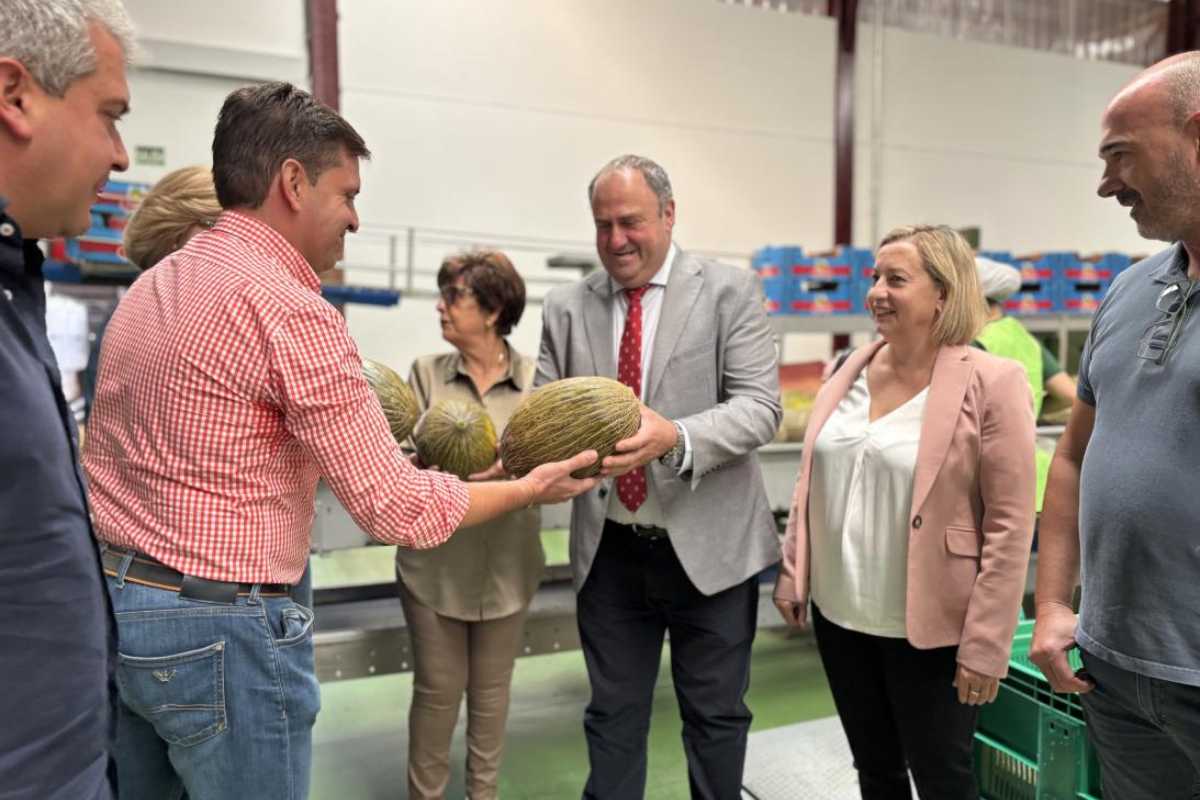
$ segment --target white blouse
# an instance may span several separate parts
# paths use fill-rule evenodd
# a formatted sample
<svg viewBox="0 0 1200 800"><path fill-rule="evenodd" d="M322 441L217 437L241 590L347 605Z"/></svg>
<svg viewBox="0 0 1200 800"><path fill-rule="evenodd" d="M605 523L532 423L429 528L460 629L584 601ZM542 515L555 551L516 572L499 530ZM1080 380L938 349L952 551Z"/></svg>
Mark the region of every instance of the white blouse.
<svg viewBox="0 0 1200 800"><path fill-rule="evenodd" d="M885 637L905 637L907 551L914 471L928 387L874 423L869 420L870 396L865 368L822 428L815 442L811 470L808 518L811 547L811 596L823 615L842 628Z"/></svg>

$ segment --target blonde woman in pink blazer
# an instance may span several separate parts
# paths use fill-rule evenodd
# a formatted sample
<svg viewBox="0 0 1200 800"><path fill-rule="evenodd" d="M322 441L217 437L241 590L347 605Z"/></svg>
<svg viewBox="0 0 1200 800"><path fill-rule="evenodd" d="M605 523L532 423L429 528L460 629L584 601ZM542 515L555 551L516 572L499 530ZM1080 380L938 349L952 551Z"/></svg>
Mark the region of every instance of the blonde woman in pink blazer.
<svg viewBox="0 0 1200 800"><path fill-rule="evenodd" d="M810 599L817 643L855 763L864 800L910 798L909 771L921 798L977 800L972 743L979 705L995 700L999 679L1005 675L1025 580L1034 522L1034 423L1028 383L1019 364L968 346L986 317L972 251L959 235L947 227L916 226L895 229L881 243L867 301L881 340L856 350L822 387L812 408L773 601L789 625L804 626Z"/></svg>

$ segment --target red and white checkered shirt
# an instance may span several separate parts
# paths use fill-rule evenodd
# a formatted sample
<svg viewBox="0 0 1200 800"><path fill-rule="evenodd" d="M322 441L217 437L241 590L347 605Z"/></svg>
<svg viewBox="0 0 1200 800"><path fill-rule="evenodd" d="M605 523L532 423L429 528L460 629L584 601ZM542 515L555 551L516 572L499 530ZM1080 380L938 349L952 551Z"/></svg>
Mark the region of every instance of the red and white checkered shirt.
<svg viewBox="0 0 1200 800"><path fill-rule="evenodd" d="M295 584L305 570L318 476L324 478L360 527L383 541L413 547L433 547L447 539L460 523L470 502L466 486L448 474L417 470L405 459L361 370L360 358L341 315L321 297L319 282L306 260L274 229L247 215L226 211L211 231L204 232L138 279L121 302L105 331L93 412L88 423L84 459L97 534L106 543L139 550L184 573L213 580Z"/></svg>

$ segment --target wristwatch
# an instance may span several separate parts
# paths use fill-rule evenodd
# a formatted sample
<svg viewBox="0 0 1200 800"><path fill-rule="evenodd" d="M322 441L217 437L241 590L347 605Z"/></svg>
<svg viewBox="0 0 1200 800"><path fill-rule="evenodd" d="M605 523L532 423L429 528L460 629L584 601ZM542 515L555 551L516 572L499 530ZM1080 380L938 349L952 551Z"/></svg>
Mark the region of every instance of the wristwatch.
<svg viewBox="0 0 1200 800"><path fill-rule="evenodd" d="M676 430L676 440L672 447L665 452L659 459L660 463L670 468L677 470L682 466L685 452L685 436L683 427L679 422L673 421L672 423Z"/></svg>

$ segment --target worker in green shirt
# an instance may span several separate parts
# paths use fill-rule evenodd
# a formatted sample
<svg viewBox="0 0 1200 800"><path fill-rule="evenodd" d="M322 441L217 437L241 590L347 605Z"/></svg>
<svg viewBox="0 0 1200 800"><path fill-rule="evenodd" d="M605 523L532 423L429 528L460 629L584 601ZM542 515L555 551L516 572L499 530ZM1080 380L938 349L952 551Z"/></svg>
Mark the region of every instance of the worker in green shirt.
<svg viewBox="0 0 1200 800"><path fill-rule="evenodd" d="M1043 402L1047 395L1070 404L1075 396L1075 382L1062 368L1053 354L1016 319L1004 315L1003 302L1020 288L1021 278L1019 271L1012 266L982 257L976 257L981 287L988 304L989 320L978 335L975 344L991 353L1018 361L1024 368L1030 384L1035 418L1040 416ZM1041 512L1051 454L1039 448L1036 452L1037 478L1037 492L1036 509Z"/></svg>

